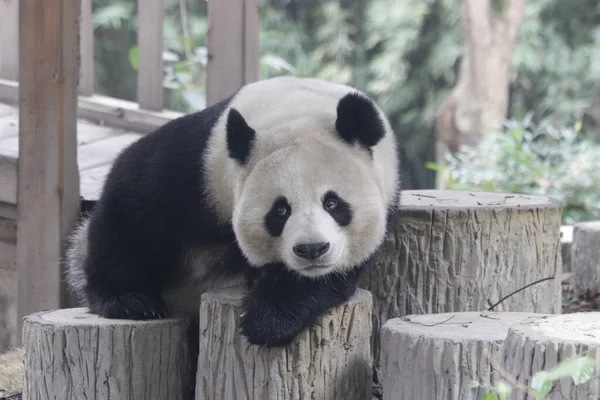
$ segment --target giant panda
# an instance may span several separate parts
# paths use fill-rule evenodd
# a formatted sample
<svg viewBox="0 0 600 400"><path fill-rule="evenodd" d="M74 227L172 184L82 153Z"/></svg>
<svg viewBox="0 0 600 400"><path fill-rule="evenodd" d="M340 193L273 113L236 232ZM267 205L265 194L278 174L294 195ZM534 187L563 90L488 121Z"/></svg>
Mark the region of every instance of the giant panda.
<svg viewBox="0 0 600 400"><path fill-rule="evenodd" d="M270 347L287 345L324 312L345 302L355 291L364 265L380 246L398 204L400 175L397 140L382 110L367 95L351 87L313 78L280 77L249 83L228 98L201 111L174 119L128 146L116 158L108 174L100 196L89 216L74 230L66 256L67 282L79 305L89 307L90 312L106 318L144 320L183 314L197 314L202 293L213 288L242 284L248 289L241 305L240 330L250 343Z"/></svg>

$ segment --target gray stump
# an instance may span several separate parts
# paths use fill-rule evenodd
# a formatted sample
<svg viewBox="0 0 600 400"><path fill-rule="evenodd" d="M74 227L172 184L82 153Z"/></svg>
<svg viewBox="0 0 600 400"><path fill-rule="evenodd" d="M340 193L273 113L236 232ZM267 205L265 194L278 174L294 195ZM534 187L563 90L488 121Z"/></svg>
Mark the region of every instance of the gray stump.
<svg viewBox="0 0 600 400"><path fill-rule="evenodd" d="M361 400L370 399L372 391L372 367L370 345L372 300L369 292L361 290L345 304L332 310L322 317L317 324L300 334L293 343L284 348L268 348L249 344L239 332L239 315L243 289L238 287L219 290L203 294L200 309L200 348L196 384L196 400Z"/></svg>
<svg viewBox="0 0 600 400"><path fill-rule="evenodd" d="M189 321L178 319L168 319L148 321L138 321L105 319L88 313L86 308L72 308L53 311L35 313L25 318L23 329L23 340L25 355L23 398L30 400L60 399L69 400L92 399L98 400L107 399L131 400L136 399L169 399L178 400L187 398L190 385L191 365L187 337Z"/></svg>
<svg viewBox="0 0 600 400"><path fill-rule="evenodd" d="M573 229L573 239L571 250L571 268L574 278L575 287L582 289L600 290L600 221L592 221L576 224Z"/></svg>
<svg viewBox="0 0 600 400"><path fill-rule="evenodd" d="M511 326L526 323L540 314L502 312L494 313L466 312L428 315L412 315L402 318L391 319L383 325L381 339L382 353L381 360L383 391L383 400L427 400L436 399L459 400L480 400L485 391L481 388L470 388L469 383L473 381L494 383L497 377L493 366L500 363L502 344Z"/></svg>
<svg viewBox="0 0 600 400"><path fill-rule="evenodd" d="M587 382L576 385L570 377L566 377L557 381L547 398L551 400L584 400L600 398L600 312L561 314L534 320L529 323L511 327L503 346L503 355L502 364L507 374L515 378L516 383L525 387L529 386L535 373L543 370L548 371L562 361L583 353L589 350L588 356L596 359L592 378ZM510 400L534 400L534 396L529 396L523 391L515 391Z"/></svg>
<svg viewBox="0 0 600 400"><path fill-rule="evenodd" d="M468 191L425 190L421 191L406 191L402 193L400 210L382 246L369 265L360 285L373 293L373 349L374 365L378 367L380 326L389 319L406 315L483 310L510 293L543 278L552 277L557 278L530 287L507 299L495 308L496 311L512 311L546 313L561 313L561 267L560 244L561 209L559 202L549 197Z"/></svg>

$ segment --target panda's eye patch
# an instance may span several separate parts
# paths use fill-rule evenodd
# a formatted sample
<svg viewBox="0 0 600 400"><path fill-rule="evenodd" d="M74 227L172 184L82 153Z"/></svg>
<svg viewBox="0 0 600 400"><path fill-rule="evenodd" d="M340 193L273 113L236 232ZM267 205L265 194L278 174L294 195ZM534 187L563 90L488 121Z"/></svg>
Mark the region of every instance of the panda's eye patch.
<svg viewBox="0 0 600 400"><path fill-rule="evenodd" d="M277 237L281 235L283 231L285 224L291 213L291 207L284 196L276 198L271 207L271 208L265 217L265 225L267 230L271 236Z"/></svg>
<svg viewBox="0 0 600 400"><path fill-rule="evenodd" d="M349 203L343 199L335 192L330 190L324 195L322 200L324 208L340 226L345 226L349 225L352 219L353 215L352 210Z"/></svg>

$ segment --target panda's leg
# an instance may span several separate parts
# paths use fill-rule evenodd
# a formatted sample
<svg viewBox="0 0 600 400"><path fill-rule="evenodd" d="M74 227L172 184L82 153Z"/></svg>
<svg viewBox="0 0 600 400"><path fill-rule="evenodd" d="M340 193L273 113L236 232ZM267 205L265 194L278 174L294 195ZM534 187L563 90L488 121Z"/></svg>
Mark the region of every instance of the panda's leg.
<svg viewBox="0 0 600 400"><path fill-rule="evenodd" d="M241 320L241 331L248 339L250 343L271 347L286 346L302 331L314 323L318 317L328 310L345 302L355 293L362 268L358 267L344 273L338 273L316 279L302 277L279 264L264 267L261 275L257 277L253 287L243 300Z"/></svg>
<svg viewBox="0 0 600 400"><path fill-rule="evenodd" d="M132 246L110 238L101 232L94 236L90 236L90 245L84 268L87 278L85 290L90 311L103 317L115 319L134 319L138 320L163 318L167 316L166 306L160 295L166 272L163 267L164 261L150 249Z"/></svg>

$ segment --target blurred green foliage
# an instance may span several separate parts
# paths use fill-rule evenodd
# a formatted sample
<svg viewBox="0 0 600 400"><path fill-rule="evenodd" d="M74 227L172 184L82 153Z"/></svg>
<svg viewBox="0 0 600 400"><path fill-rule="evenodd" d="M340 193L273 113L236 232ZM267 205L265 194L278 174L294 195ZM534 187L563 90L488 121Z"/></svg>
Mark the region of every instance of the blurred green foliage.
<svg viewBox="0 0 600 400"><path fill-rule="evenodd" d="M463 51L459 2L449 0L261 0L261 78L283 75L314 76L352 85L370 94L384 108L403 144L403 187L408 188L434 187L435 173L425 163L435 161L434 130L435 112L456 81L459 61ZM514 53L510 93L509 119L522 120L528 114L533 124L549 123L559 127L578 126L577 132L586 132L589 140L600 142L600 6L596 0L533 0L528 2L519 40ZM181 0L165 0L165 90L167 107L185 112L203 108L206 72L206 51L207 3L203 1ZM101 93L135 101L137 2L132 0L93 0L96 43L95 48L96 90ZM504 178L514 182L525 178L520 174Z"/></svg>

